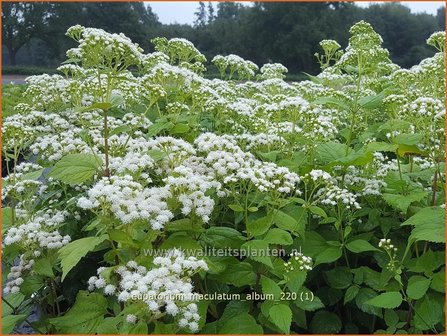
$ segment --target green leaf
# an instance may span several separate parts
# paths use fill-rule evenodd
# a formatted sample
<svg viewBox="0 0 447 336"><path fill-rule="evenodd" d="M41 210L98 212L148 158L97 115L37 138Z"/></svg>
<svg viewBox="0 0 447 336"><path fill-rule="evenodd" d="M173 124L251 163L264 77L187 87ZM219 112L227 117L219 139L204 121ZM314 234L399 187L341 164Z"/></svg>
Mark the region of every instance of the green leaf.
<svg viewBox="0 0 447 336"><path fill-rule="evenodd" d="M119 323L123 321L123 317L117 316L119 317L109 317L104 319L98 326L96 330L97 335L98 334L119 334L118 329L117 327Z"/></svg>
<svg viewBox="0 0 447 336"><path fill-rule="evenodd" d="M359 104L362 108L369 109L374 109L380 107L385 96L385 91L384 93L383 91L378 94L374 96L361 97L359 100Z"/></svg>
<svg viewBox="0 0 447 336"><path fill-rule="evenodd" d="M349 149L345 146L347 145L332 141L324 143L318 145L316 149L316 155L319 160L324 164L331 163L329 162L335 161L346 156L347 148L348 150L348 155L353 150Z"/></svg>
<svg viewBox="0 0 447 336"><path fill-rule="evenodd" d="M26 319L27 315L21 314L19 315L13 315L3 316L2 319L2 335L9 334L13 332L14 327L22 322Z"/></svg>
<svg viewBox="0 0 447 336"><path fill-rule="evenodd" d="M278 304L272 306L269 311L269 316L272 322L283 332L287 334L290 333L290 328L292 320L292 312L289 306L285 304Z"/></svg>
<svg viewBox="0 0 447 336"><path fill-rule="evenodd" d="M273 222L273 213L274 212L270 213L266 216L260 218L248 223L247 226L247 232L252 236L258 236L264 234L269 229Z"/></svg>
<svg viewBox="0 0 447 336"><path fill-rule="evenodd" d="M415 154L423 156L427 155L427 153L418 148L416 145L410 145L400 144L397 150L397 152L398 156L403 157L408 154Z"/></svg>
<svg viewBox="0 0 447 336"><path fill-rule="evenodd" d="M427 330L431 329L443 319L443 309L441 305L437 301L425 296L422 300L418 300L415 306L415 313L413 316L413 322L415 327L420 330Z"/></svg>
<svg viewBox="0 0 447 336"><path fill-rule="evenodd" d="M315 260L315 262L314 267L320 264L325 263L329 263L337 260L341 257L342 253L342 251L341 247L332 246L328 246L327 248L320 253L318 255Z"/></svg>
<svg viewBox="0 0 447 336"><path fill-rule="evenodd" d="M423 297L427 291L430 286L431 280L423 276L415 275L410 278L408 282L407 290L407 294L409 298L417 300Z"/></svg>
<svg viewBox="0 0 447 336"><path fill-rule="evenodd" d="M113 93L110 100L111 106L112 107L117 107L123 105L125 101L123 97L121 95L114 93Z"/></svg>
<svg viewBox="0 0 447 336"><path fill-rule="evenodd" d="M244 208L241 206L237 204L231 204L227 206L232 210L236 212L244 212Z"/></svg>
<svg viewBox="0 0 447 336"><path fill-rule="evenodd" d="M203 242L207 244L216 248L227 248L229 247L237 249L241 246L245 239L240 232L232 228L226 227L210 227L205 233L202 237Z"/></svg>
<svg viewBox="0 0 447 336"><path fill-rule="evenodd" d="M127 133L131 131L132 129L133 128L129 125L121 125L123 126L119 126L113 129L109 132L109 136L110 136L122 133Z"/></svg>
<svg viewBox="0 0 447 336"><path fill-rule="evenodd" d="M343 289L347 288L351 285L353 277L353 275L349 268L345 267L337 267L329 271L324 272L325 277L327 282L330 287L337 289Z"/></svg>
<svg viewBox="0 0 447 336"><path fill-rule="evenodd" d="M30 296L40 289L44 286L45 282L42 276L34 275L29 275L24 278L24 281L20 287L20 292L24 294L26 296Z"/></svg>
<svg viewBox="0 0 447 336"><path fill-rule="evenodd" d="M202 223L198 221L194 221L189 218L182 218L165 224L165 230L169 232L185 231L196 232L200 232L204 231Z"/></svg>
<svg viewBox="0 0 447 336"><path fill-rule="evenodd" d="M61 280L63 281L66 276L71 269L76 266L78 262L98 245L107 239L107 235L103 235L99 237L89 237L83 238L73 241L61 248L58 252L58 256L61 263L62 271L62 276Z"/></svg>
<svg viewBox="0 0 447 336"><path fill-rule="evenodd" d="M177 232L172 234L161 244L160 249L164 250L168 250L176 248L180 248L186 252L199 251L202 249L201 245L190 235L184 232Z"/></svg>
<svg viewBox="0 0 447 336"><path fill-rule="evenodd" d="M111 229L107 231L110 239L121 244L127 245L133 247L138 247L138 244L133 241L131 236L129 234L122 230L115 229Z"/></svg>
<svg viewBox="0 0 447 336"><path fill-rule="evenodd" d="M344 298L344 303L345 305L356 297L359 292L360 287L356 285L352 285L346 290Z"/></svg>
<svg viewBox="0 0 447 336"><path fill-rule="evenodd" d="M218 334L263 334L263 329L250 314L246 313L242 313L225 322L219 330Z"/></svg>
<svg viewBox="0 0 447 336"><path fill-rule="evenodd" d="M262 292L265 294L273 294L275 298L275 300L277 299L279 300L281 296L282 291L280 287L278 286L276 282L269 278L265 276L261 276L261 284Z"/></svg>
<svg viewBox="0 0 447 336"><path fill-rule="evenodd" d="M157 321L155 321L155 326L153 334L174 334L176 333L177 325L173 324L165 324L161 322Z"/></svg>
<svg viewBox="0 0 447 336"><path fill-rule="evenodd" d="M328 217L325 211L321 208L317 206L313 205L309 207L309 209L312 213L324 218L326 218Z"/></svg>
<svg viewBox="0 0 447 336"><path fill-rule="evenodd" d="M344 102L334 97L320 97L318 98L311 103L313 104L326 105L328 104L335 105L341 108L346 111L350 110L350 107Z"/></svg>
<svg viewBox="0 0 447 336"><path fill-rule="evenodd" d="M387 326L392 327L396 326L399 321L399 317L397 313L394 310L390 309L386 309L385 312L384 316L385 324L386 322Z"/></svg>
<svg viewBox="0 0 447 336"><path fill-rule="evenodd" d="M152 137L156 135L165 130L168 130L175 126L174 125L172 122L161 122L163 123L158 122L148 127L147 134L148 137Z"/></svg>
<svg viewBox="0 0 447 336"><path fill-rule="evenodd" d="M394 291L390 292L383 293L373 298L372 298L365 302L367 304L371 305L375 307L384 308L396 308L400 306L402 302L402 296L399 292Z"/></svg>
<svg viewBox="0 0 447 336"><path fill-rule="evenodd" d="M434 290L438 292L445 293L445 287L446 281L445 268L442 269L442 270L434 274L432 278L431 285L430 287Z"/></svg>
<svg viewBox="0 0 447 336"><path fill-rule="evenodd" d="M11 208L9 207L5 207L1 209L2 221L2 232L5 232L11 225L12 219Z"/></svg>
<svg viewBox="0 0 447 336"><path fill-rule="evenodd" d="M177 123L179 124L175 124L175 126L171 129L170 129L169 133L172 134L182 134L187 133L190 129L189 125L181 123Z"/></svg>
<svg viewBox="0 0 447 336"><path fill-rule="evenodd" d="M288 280L287 285L286 283L288 289L292 292L299 292L306 279L307 275L307 273L303 271L298 270L294 270L287 273Z"/></svg>
<svg viewBox="0 0 447 336"><path fill-rule="evenodd" d="M286 231L281 229L275 228L269 230L263 240L270 244L291 245L293 242L292 236Z"/></svg>
<svg viewBox="0 0 447 336"><path fill-rule="evenodd" d="M342 323L339 317L335 314L324 310L319 310L314 316L310 324L310 331L314 334L338 334L342 327Z"/></svg>
<svg viewBox="0 0 447 336"><path fill-rule="evenodd" d="M270 252L268 243L262 240L252 240L245 243L241 246L241 250L245 250L247 257L251 259L273 268L273 264L272 264L270 256Z"/></svg>
<svg viewBox="0 0 447 336"><path fill-rule="evenodd" d="M153 160L157 162L161 160L167 156L168 155L166 152L156 149L152 149L147 152L147 153Z"/></svg>
<svg viewBox="0 0 447 336"><path fill-rule="evenodd" d="M400 212L406 213L408 208L412 202L422 201L422 200L427 197L428 193L424 191L425 192L415 192L408 195L393 194L385 193L382 196L385 201L391 206L396 209L402 211Z"/></svg>
<svg viewBox="0 0 447 336"><path fill-rule="evenodd" d="M80 291L72 308L62 317L51 318L48 320L56 329L58 333L77 334L93 334L104 318L104 315L107 311L107 299L98 293L89 293L85 291Z"/></svg>
<svg viewBox="0 0 447 336"><path fill-rule="evenodd" d="M368 241L358 239L360 240L356 240L346 243L346 248L350 251L354 253L358 253L370 251L379 251L378 249L371 245Z"/></svg>
<svg viewBox="0 0 447 336"><path fill-rule="evenodd" d="M90 111L96 109L107 110L111 108L112 106L112 104L111 103L103 102L96 102L89 106L79 109L79 112L85 112Z"/></svg>
<svg viewBox="0 0 447 336"><path fill-rule="evenodd" d="M411 146L411 145L415 145L419 144L422 140L423 138L423 134L399 134L392 139L395 144L399 144Z"/></svg>
<svg viewBox="0 0 447 336"><path fill-rule="evenodd" d="M370 152L396 152L398 145L396 144L392 144L384 142L372 142L367 144L366 150Z"/></svg>
<svg viewBox="0 0 447 336"><path fill-rule="evenodd" d="M301 206L292 205L284 207L282 210L277 210L273 220L276 225L281 229L286 230L292 232L296 232L302 236L304 236L306 221L307 223L307 213L306 209Z"/></svg>
<svg viewBox="0 0 447 336"><path fill-rule="evenodd" d="M364 288L360 288L359 292L355 298L355 301L358 308L362 311L366 313L375 315L379 317L383 317L382 316L381 308L376 307L368 304L367 301L377 296L377 293L373 290L369 288L363 287Z"/></svg>
<svg viewBox="0 0 447 336"><path fill-rule="evenodd" d="M233 285L237 287L241 287L247 285L252 285L256 283L256 278L257 278L252 265L246 262L240 262L240 263L229 265L224 274L220 275L221 278L225 283Z"/></svg>
<svg viewBox="0 0 447 336"><path fill-rule="evenodd" d="M33 267L33 270L36 274L51 278L55 276L54 275L52 268L52 264L48 258L44 258L36 261Z"/></svg>
<svg viewBox="0 0 447 336"><path fill-rule="evenodd" d="M422 209L401 224L402 226L407 225L420 226L427 225L433 223L437 223L441 225L446 222L446 218L445 209L436 206L434 207L427 207Z"/></svg>
<svg viewBox="0 0 447 336"><path fill-rule="evenodd" d="M80 184L92 178L101 166L102 164L100 158L95 157L93 154L86 154L79 153L75 154L69 154L65 156L57 162L51 171L47 176L61 181L68 184Z"/></svg>
<svg viewBox="0 0 447 336"><path fill-rule="evenodd" d="M421 225L417 226L413 229L409 238L409 241L428 241L436 243L445 243L445 226L446 225L434 222L429 224Z"/></svg>

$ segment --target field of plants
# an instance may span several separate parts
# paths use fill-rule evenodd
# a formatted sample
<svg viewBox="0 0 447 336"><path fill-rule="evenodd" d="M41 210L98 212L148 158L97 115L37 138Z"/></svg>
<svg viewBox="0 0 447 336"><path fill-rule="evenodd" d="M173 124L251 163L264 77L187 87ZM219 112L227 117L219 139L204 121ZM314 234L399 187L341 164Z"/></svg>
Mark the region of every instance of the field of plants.
<svg viewBox="0 0 447 336"><path fill-rule="evenodd" d="M126 36L74 25L66 33L79 44L67 52L67 61L58 68L62 75L43 75L28 77L26 89L8 88L10 112L3 116L2 133L3 182L2 197L3 333L13 333L18 326L31 326L35 333L50 334L278 334L397 333L436 334L445 332L445 32L434 32L427 41L435 54L408 70L393 63L372 25L361 20L350 29L349 45L343 50L335 40L322 40L315 60L321 64L321 73L301 82L284 82L286 68L278 62L259 66L236 55L216 56L210 61L218 68L222 79L205 79L207 59L187 39L152 39L156 52L147 54Z"/></svg>

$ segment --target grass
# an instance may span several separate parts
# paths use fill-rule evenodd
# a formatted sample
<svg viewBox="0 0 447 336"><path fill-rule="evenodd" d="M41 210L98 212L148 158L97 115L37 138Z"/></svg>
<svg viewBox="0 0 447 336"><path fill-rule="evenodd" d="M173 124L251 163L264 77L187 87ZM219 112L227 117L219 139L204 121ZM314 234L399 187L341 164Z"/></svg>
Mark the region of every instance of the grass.
<svg viewBox="0 0 447 336"><path fill-rule="evenodd" d="M22 93L26 90L26 85L17 85L7 84L2 86L2 117L4 118L9 116L15 114L14 107L19 103L23 101Z"/></svg>

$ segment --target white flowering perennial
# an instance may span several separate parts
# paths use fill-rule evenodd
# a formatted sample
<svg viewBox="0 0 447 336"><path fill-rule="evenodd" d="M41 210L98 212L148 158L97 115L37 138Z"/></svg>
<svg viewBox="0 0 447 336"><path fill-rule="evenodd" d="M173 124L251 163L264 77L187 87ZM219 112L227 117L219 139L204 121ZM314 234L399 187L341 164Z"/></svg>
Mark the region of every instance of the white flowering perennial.
<svg viewBox="0 0 447 336"><path fill-rule="evenodd" d="M313 261L312 263L312 258L306 256L302 253L295 250L290 255L289 261L285 262L284 264L286 271L286 272L297 271L311 271L312 269Z"/></svg>
<svg viewBox="0 0 447 336"><path fill-rule="evenodd" d="M109 296L116 296L119 302L123 302L127 305L141 301L147 305L147 309L139 312L138 315L127 315L126 319L127 323L135 323L138 318L144 318L151 315L158 316L163 311L175 318L179 326L192 332L198 331L198 322L200 317L195 301L191 276L200 271L209 269L204 260L199 260L194 257L186 257L180 250L172 249L163 257L156 257L153 262L154 267L149 270L145 267L139 265L134 261L130 261L124 266L120 266L115 269L115 273L119 276L118 284L112 284L100 275L106 270L102 268L98 269L98 276L91 277L88 282L90 291L99 289Z"/></svg>
<svg viewBox="0 0 447 336"><path fill-rule="evenodd" d="M206 57L186 39L154 38L155 52L145 55L139 46L120 34L110 34L99 29L73 26L67 32L79 45L67 52L70 61L58 68L63 75L30 76L22 100L2 123L2 154L6 176L2 179L3 245L7 278L3 286L5 295L21 293L46 305L53 326L45 330L69 334L80 330L66 329L73 300L64 288L78 282L88 290L78 293L75 306L96 302L106 314L100 326L86 323L82 333L99 334L112 325L119 333L190 332L216 332L201 322L219 320L219 313L231 307L219 300L209 304L207 314L199 317L198 295L215 288L241 294L266 285L286 291L296 273L310 273L303 288L325 294L329 278L355 265L360 273L368 267L386 268L380 253L389 255L387 267L395 276L406 271L395 246L406 246L405 234L427 242L424 252L414 244L407 252L411 264L415 253L439 253L429 242L442 243L442 235L433 234L445 204L445 33L435 32L427 41L439 51L408 70L392 63L379 35L363 20L352 27L348 46L343 50L335 40L321 41L322 54L316 54L322 73L300 82L285 82L286 68L277 62L259 66L236 55L216 56L212 61L221 74L222 79L206 79ZM180 248L212 252L215 247L236 247L248 252L253 247L278 251L302 245L284 259L274 255L206 256L203 261L185 255ZM274 323L268 302L253 302L250 309L256 312L256 332L262 326L275 331L285 323ZM433 213L430 230L419 230L426 223L407 219ZM435 269L427 297L432 298L438 275ZM380 251L369 246L385 235L392 238L379 240ZM317 276L323 268L328 276ZM406 230L416 222L418 229ZM321 305L333 299L321 298ZM304 331L284 328L284 332ZM31 285L25 281L32 275Z"/></svg>
<svg viewBox="0 0 447 336"><path fill-rule="evenodd" d="M172 195L167 187L148 188L144 188L140 183L133 181L132 177L128 175L121 176L114 176L110 179L104 178L94 185L87 193L87 197L82 197L78 199L77 206L85 210L97 210L106 215L108 211L123 223L127 224L137 220L144 220L148 222L153 229L158 230L163 228L163 226L173 218L173 214L168 208L166 201Z"/></svg>
<svg viewBox="0 0 447 336"><path fill-rule="evenodd" d="M72 241L70 235L63 235L57 230L64 222L69 213L62 211L50 211L44 212L37 212L35 216L24 223L15 227L10 228L6 232L3 242L6 246L14 244L18 244L26 248L45 249L58 249Z"/></svg>

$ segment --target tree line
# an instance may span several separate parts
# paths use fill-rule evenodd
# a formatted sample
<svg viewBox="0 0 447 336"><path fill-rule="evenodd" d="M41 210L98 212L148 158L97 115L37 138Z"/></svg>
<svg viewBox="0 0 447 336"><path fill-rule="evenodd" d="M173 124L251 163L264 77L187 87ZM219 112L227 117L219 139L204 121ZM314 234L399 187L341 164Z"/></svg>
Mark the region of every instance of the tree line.
<svg viewBox="0 0 447 336"><path fill-rule="evenodd" d="M210 59L215 55L232 53L251 60L259 65L268 62L279 62L288 67L291 73L309 72L314 73L318 71L318 64L313 56L319 49L318 42L324 39L334 39L346 47L349 36L348 30L352 24L362 19L371 23L377 32L381 34L394 62L405 67L410 67L434 52L425 45L425 40L432 32L445 29L445 8L439 8L437 15L411 13L410 9L398 3L375 4L364 9L351 2L255 2L248 6L233 2L220 2L216 4L199 2L193 25L181 24L162 24L149 5L138 2L2 2L3 65L28 65L54 67L65 59L65 51L74 45L64 34L67 28L75 24L100 28L110 32L123 33L139 44L148 52L154 51L149 39L159 36L188 38Z"/></svg>

